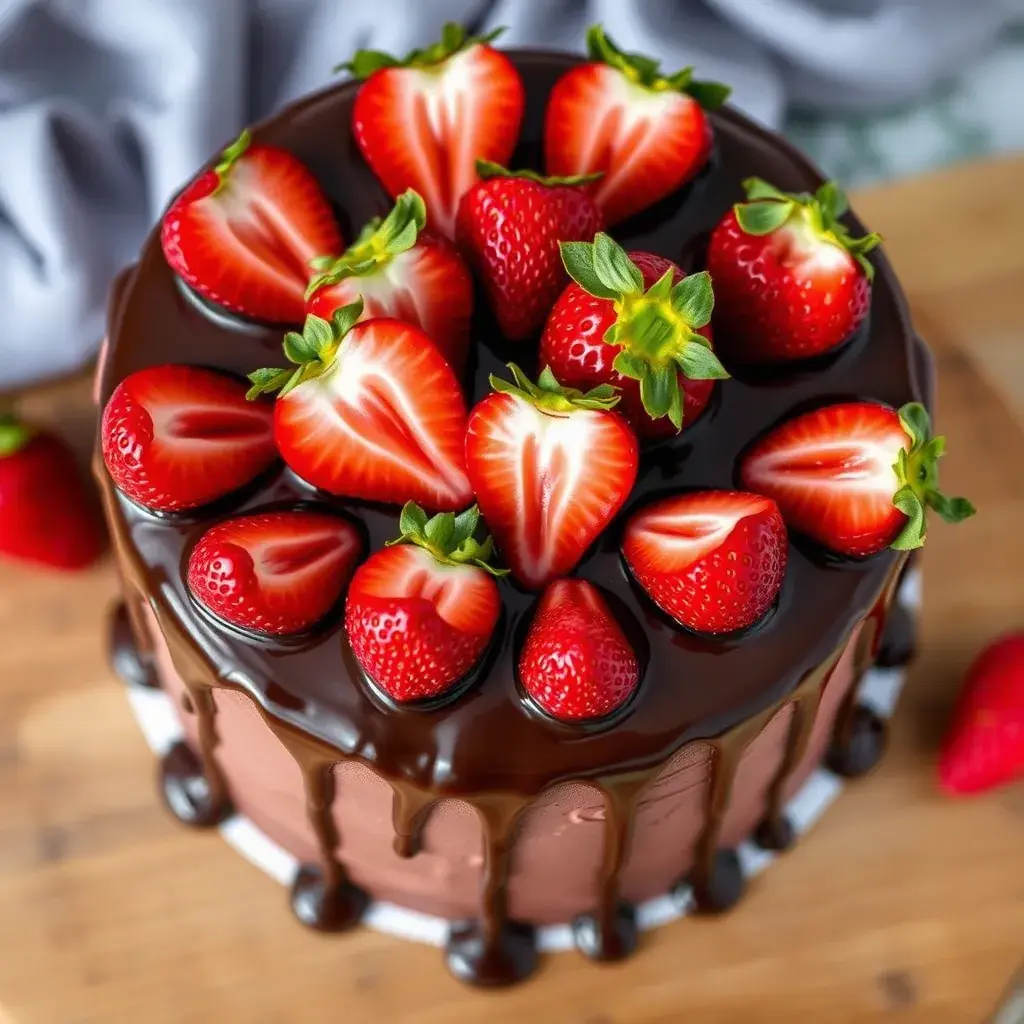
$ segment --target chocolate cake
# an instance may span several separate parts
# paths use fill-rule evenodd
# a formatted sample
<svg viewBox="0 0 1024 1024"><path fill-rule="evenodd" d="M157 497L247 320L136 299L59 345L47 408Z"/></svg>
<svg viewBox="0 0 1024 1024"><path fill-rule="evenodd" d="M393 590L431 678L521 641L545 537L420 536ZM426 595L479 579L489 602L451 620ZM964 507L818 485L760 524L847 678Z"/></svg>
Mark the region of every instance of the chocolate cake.
<svg viewBox="0 0 1024 1024"><path fill-rule="evenodd" d="M212 826L237 809L299 861L290 902L301 922L326 931L356 925L370 901L384 901L449 919L447 966L465 981L501 985L527 976L536 965L535 928L572 922L579 950L598 961L622 958L636 945L635 905L673 890L703 913L731 908L745 890L735 847L748 838L775 849L792 841L784 804L824 759L838 773L856 775L875 765L884 745L883 723L857 701L859 680L877 659L903 662L911 653L905 617L889 619L889 608L908 555L887 547L867 557L838 554L793 528L782 555L785 575L767 611L745 629L708 631L685 627L648 589L621 551L628 522L655 500L691 492L732 491L741 483L743 456L768 430L824 404L864 399L894 409L931 401L932 361L911 326L902 294L884 252L871 254L870 310L849 339L822 355L763 366L734 360L715 336L731 379L714 382L703 414L659 439L641 438L635 480L622 505L566 576L591 583L635 658L636 680L610 713L576 719L539 708L522 679L521 658L540 595L514 575L492 577L500 602L493 632L468 673L434 699L392 699L353 650L341 594L311 626L275 631L241 628L203 606L189 586L189 565L200 539L215 524L252 512L313 514L342 521L353 551L335 563L339 579L405 532L398 500L376 502L315 487L275 456L258 457L232 485L168 511L116 486L102 429L95 462L125 592L112 631L114 665L130 685L161 687L174 701L185 737L162 760L159 783L170 811L189 825ZM97 395L103 407L136 372L172 364L208 368L227 381L281 364L282 325L257 322L202 294L171 269L157 230L114 286ZM611 220L610 233L623 247L664 256L692 275L706 267L709 234L744 196L744 180L760 178L786 193L814 193L824 182L818 171L786 142L727 107L708 112L712 144L684 184L646 209ZM251 129L252 146L281 147L303 164L329 202L341 239L356 239L365 223L388 213L401 186L382 185L351 126L363 82L352 81L310 96ZM536 330L522 342L505 338L478 278L465 367L459 379L471 410L515 361L531 378L540 372ZM510 166L541 171L546 107L555 85L581 57L513 50L507 54L524 87L525 105ZM841 222L851 238L866 234L852 213ZM492 563L503 566L501 537Z"/></svg>

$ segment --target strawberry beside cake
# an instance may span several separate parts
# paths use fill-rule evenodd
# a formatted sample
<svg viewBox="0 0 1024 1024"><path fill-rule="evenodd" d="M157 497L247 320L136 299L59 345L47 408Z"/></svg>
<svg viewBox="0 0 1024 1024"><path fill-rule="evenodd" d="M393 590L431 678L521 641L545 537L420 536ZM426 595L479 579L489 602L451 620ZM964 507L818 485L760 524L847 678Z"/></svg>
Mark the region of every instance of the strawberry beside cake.
<svg viewBox="0 0 1024 1024"><path fill-rule="evenodd" d="M626 957L637 943L636 905L671 891L706 913L730 908L744 891L738 843L787 844L786 801L823 759L847 774L867 770L881 753L883 726L857 702L858 682L877 656L910 651L885 632L890 600L931 513L954 522L973 510L936 486L943 440L930 435L931 366L879 244L846 209L842 194L787 144L722 105L727 90L621 51L595 27L588 57L509 51L448 26L440 43L401 59L361 52L349 64L355 80L312 96L245 133L185 187L112 295L96 464L125 590L114 624L115 665L133 685L160 686L174 701L184 738L162 758L160 781L168 807L186 823L212 826L237 809L297 860L291 906L302 922L328 931L354 925L375 900L449 920L446 963L459 978L505 985L533 972L539 926L570 922L580 951L599 961Z"/></svg>

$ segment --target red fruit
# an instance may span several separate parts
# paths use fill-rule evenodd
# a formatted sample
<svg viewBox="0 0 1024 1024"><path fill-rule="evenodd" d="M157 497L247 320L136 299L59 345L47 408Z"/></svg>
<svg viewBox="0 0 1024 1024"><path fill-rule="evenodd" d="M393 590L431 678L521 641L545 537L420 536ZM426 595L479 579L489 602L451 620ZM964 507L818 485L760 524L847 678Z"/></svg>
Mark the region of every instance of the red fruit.
<svg viewBox="0 0 1024 1024"><path fill-rule="evenodd" d="M562 384L584 390L608 383L622 390L619 410L644 440L666 437L693 423L709 404L715 380L728 376L711 349L710 319L714 298L707 273L684 276L680 268L665 258L646 252L627 253L606 234L597 234L593 244L575 242L562 244L563 261L574 282L566 287L552 309L540 341L540 365L549 367Z"/></svg>
<svg viewBox="0 0 1024 1024"><path fill-rule="evenodd" d="M162 221L161 242L167 263L191 288L212 302L253 319L281 323L300 323L304 313L304 292L312 273L309 261L324 253L339 253L343 243L330 206L310 171L285 149L252 143L246 130L223 153L218 164L195 179L173 202Z"/></svg>
<svg viewBox="0 0 1024 1024"><path fill-rule="evenodd" d="M63 441L54 435L24 425L7 416L0 416L0 553L38 565L65 570L79 570L87 567L97 560L104 550L105 539L93 497L84 484L73 455Z"/></svg>
<svg viewBox="0 0 1024 1024"><path fill-rule="evenodd" d="M522 340L539 331L554 301L568 281L560 256L559 241L590 241L603 225L603 217L591 198L579 186L586 178L542 178L530 172L508 172L499 166L478 161L478 170L482 180L464 194L458 211L457 240L481 276L501 331L509 340Z"/></svg>
<svg viewBox="0 0 1024 1024"><path fill-rule="evenodd" d="M431 228L452 239L458 207L463 194L477 181L476 160L481 159L505 165L516 146L525 100L521 78L508 57L488 45L497 33L484 37L466 37L463 27L450 22L444 26L442 40L426 49L412 52L401 60L375 51L360 51L344 68L363 81L353 108L353 132L365 159L393 198L412 187L425 199Z"/></svg>
<svg viewBox="0 0 1024 1024"><path fill-rule="evenodd" d="M280 389L274 413L274 435L280 453L290 467L307 482L333 494L370 501L396 503L413 500L431 509L452 510L463 508L472 501L472 491L464 469L465 405L454 371L430 339L416 327L388 318L356 323L362 311L361 300L336 312L331 322L307 315L302 335L290 331L284 339L284 353L297 368L259 370L251 374L250 397Z"/></svg>
<svg viewBox="0 0 1024 1024"><path fill-rule="evenodd" d="M827 406L788 420L753 445L742 457L740 471L743 486L774 498L788 526L809 536L838 554L856 557L868 556L890 546L905 551L924 544L926 508L933 508L946 522L957 522L973 514L973 507L963 498L948 498L937 490L937 461L946 447L944 437L932 438L928 413L917 403L906 404L899 412L877 402L851 402Z"/></svg>
<svg viewBox="0 0 1024 1024"><path fill-rule="evenodd" d="M151 510L174 512L201 506L248 484L277 458L272 429L272 407L265 403L248 402L243 384L223 374L190 366L169 364L136 371L120 383L110 397L102 416L101 439L103 458L113 482L128 497Z"/></svg>
<svg viewBox="0 0 1024 1024"><path fill-rule="evenodd" d="M750 202L736 205L712 232L707 263L718 299L713 322L721 343L730 356L747 362L775 362L816 356L832 349L851 337L869 310L873 267L865 255L881 242L875 233L854 240L838 218L846 211L846 199L833 183L824 184L814 196L784 194L757 178L744 182Z"/></svg>
<svg viewBox="0 0 1024 1024"><path fill-rule="evenodd" d="M610 410L615 404L614 388L604 386L586 394L561 387L547 369L533 385L515 364L510 364L514 385L493 376L489 380L497 392L486 397L471 411L466 438L466 467L481 510L508 566L523 585L537 590L550 580L570 572L618 511L632 489L638 468L638 444L626 421Z"/></svg>
<svg viewBox="0 0 1024 1024"><path fill-rule="evenodd" d="M684 494L655 502L634 515L627 524L622 552L637 581L661 609L682 625L697 632L721 635L754 626L770 608L783 583L788 551L785 524L773 500L759 495L732 491L709 491Z"/></svg>
<svg viewBox="0 0 1024 1024"><path fill-rule="evenodd" d="M631 646L596 587L581 579L560 579L550 583L540 599L519 660L519 677L524 688L536 704L554 718L569 722L600 719L621 708L636 690L639 682L639 665Z"/></svg>
<svg viewBox="0 0 1024 1024"><path fill-rule="evenodd" d="M368 223L354 245L339 257L327 256L312 262L319 272L307 289L306 312L329 321L336 310L361 298L363 302L362 319L395 318L419 327L457 370L461 370L466 360L473 303L473 278L454 245L441 237L421 233L427 218L422 198L410 189L399 197L394 208L382 222L379 218Z"/></svg>
<svg viewBox="0 0 1024 1024"><path fill-rule="evenodd" d="M557 81L548 98L544 134L545 167L550 176L604 174L591 190L609 225L618 223L679 189L704 166L712 149L712 130L704 110L722 106L731 90L717 83L693 81L691 66L669 76L661 75L657 62L643 56L622 53L596 24L587 34L590 62L574 68Z"/></svg>
<svg viewBox="0 0 1024 1024"><path fill-rule="evenodd" d="M942 747L938 769L940 787L949 795L969 795L1002 785L1024 776L1024 634L1012 634L999 639L982 652L970 668L952 716L950 728Z"/></svg>
<svg viewBox="0 0 1024 1024"><path fill-rule="evenodd" d="M403 542L376 552L357 570L349 590L346 607L346 628L352 652L373 683L393 700L400 702L436 698L466 676L486 649L499 618L502 603L488 562L492 548L489 540L481 544L472 538L480 516L475 506L460 515L440 514L428 521L423 510L410 503L403 508L400 525Z"/></svg>
<svg viewBox="0 0 1024 1024"><path fill-rule="evenodd" d="M263 634L283 635L303 632L321 620L337 602L362 548L356 527L338 516L303 510L292 510L250 514L218 523L203 534L189 557L187 584L193 597L217 616L235 626Z"/></svg>

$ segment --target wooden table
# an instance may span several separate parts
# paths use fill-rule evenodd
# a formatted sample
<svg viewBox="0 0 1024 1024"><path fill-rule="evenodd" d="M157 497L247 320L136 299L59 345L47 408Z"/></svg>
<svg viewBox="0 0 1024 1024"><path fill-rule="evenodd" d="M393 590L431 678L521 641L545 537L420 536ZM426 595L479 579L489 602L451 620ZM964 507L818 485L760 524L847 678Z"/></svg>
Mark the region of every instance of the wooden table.
<svg viewBox="0 0 1024 1024"><path fill-rule="evenodd" d="M971 655L993 634L1024 622L1024 207L1019 201L1024 159L966 167L865 193L856 202L863 218L882 232L911 299L918 326L936 349L941 383L940 424L952 441L943 469L947 490L972 496L982 513L959 529L935 529L925 559L924 648L896 717L891 751L877 775L850 787L803 844L766 871L734 914L721 920L686 920L645 935L641 954L625 965L598 970L573 953L551 956L535 980L509 993L467 991L447 976L437 951L363 930L329 940L307 933L289 917L283 890L237 856L215 835L197 835L173 823L154 798L153 760L105 663L102 636L115 585L108 565L73 580L2 566L0 580L0 1023L41 1024L200 1022L270 1024L312 1021L454 1023L535 1021L562 1024L872 1022L892 1019L923 1024L973 1024L986 1017L1024 954L1024 788L1017 786L970 802L950 803L935 794L931 763L959 678ZM26 403L41 416L59 409L78 439L88 443L88 407L81 382Z"/></svg>

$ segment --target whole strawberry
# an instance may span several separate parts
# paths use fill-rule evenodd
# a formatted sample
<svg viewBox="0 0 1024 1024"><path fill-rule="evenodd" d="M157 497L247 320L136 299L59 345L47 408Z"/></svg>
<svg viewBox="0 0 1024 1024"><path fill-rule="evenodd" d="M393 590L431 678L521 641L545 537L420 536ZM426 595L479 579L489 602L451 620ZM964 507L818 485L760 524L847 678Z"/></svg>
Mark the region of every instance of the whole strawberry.
<svg viewBox="0 0 1024 1024"><path fill-rule="evenodd" d="M105 539L95 502L83 481L73 455L63 441L54 435L19 422L10 416L0 416L0 554L38 565L69 571L84 569L96 561L105 549Z"/></svg>
<svg viewBox="0 0 1024 1024"><path fill-rule="evenodd" d="M635 514L627 524L621 552L637 581L658 606L680 624L698 633L723 634L745 629L757 623L771 607L781 587L787 562L788 541L784 522L773 500L759 495L734 491L693 492L656 501Z"/></svg>
<svg viewBox="0 0 1024 1024"><path fill-rule="evenodd" d="M493 163L477 161L480 182L467 191L460 204L457 225L457 239L482 278L485 289L503 335L510 340L519 341L539 332L551 307L568 280L559 252L559 241L590 240L604 226L600 210L581 187L590 177L543 178L529 171L508 171Z"/></svg>
<svg viewBox="0 0 1024 1024"><path fill-rule="evenodd" d="M694 422L709 404L715 380L729 376L711 349L710 319L715 300L707 272L685 276L676 263L651 253L627 252L606 234L598 233L593 243L571 242L561 244L563 263L573 280L561 294L550 313L541 338L540 365L549 367L562 384L585 391L609 383L620 390L619 410L643 440L668 437Z"/></svg>
<svg viewBox="0 0 1024 1024"><path fill-rule="evenodd" d="M1006 635L984 650L970 668L952 716L950 727L942 747L938 768L940 787L949 795L971 795L1024 777L1024 634Z"/></svg>
<svg viewBox="0 0 1024 1024"><path fill-rule="evenodd" d="M499 618L502 604L494 578L497 572L488 565L492 549L489 539L481 543L473 539L480 517L475 506L457 516L442 512L429 520L421 508L410 502L402 509L399 540L371 555L357 570L348 591L345 620L347 635L353 654L373 684L393 701L401 703L434 699L444 694L470 672L488 645Z"/></svg>
<svg viewBox="0 0 1024 1024"><path fill-rule="evenodd" d="M519 659L519 676L522 686L537 705L554 718L569 722L601 719L621 708L635 692L639 683L639 664L631 646L597 588L582 579L558 579L549 584L540 599Z"/></svg>
<svg viewBox="0 0 1024 1024"><path fill-rule="evenodd" d="M813 195L784 193L755 177L744 182L749 202L737 204L711 233L707 262L718 301L713 322L722 349L732 358L745 362L768 363L806 358L829 352L851 337L868 313L874 269L866 255L882 241L876 233L854 239L840 219L848 207L844 194L831 182L825 184Z"/></svg>

